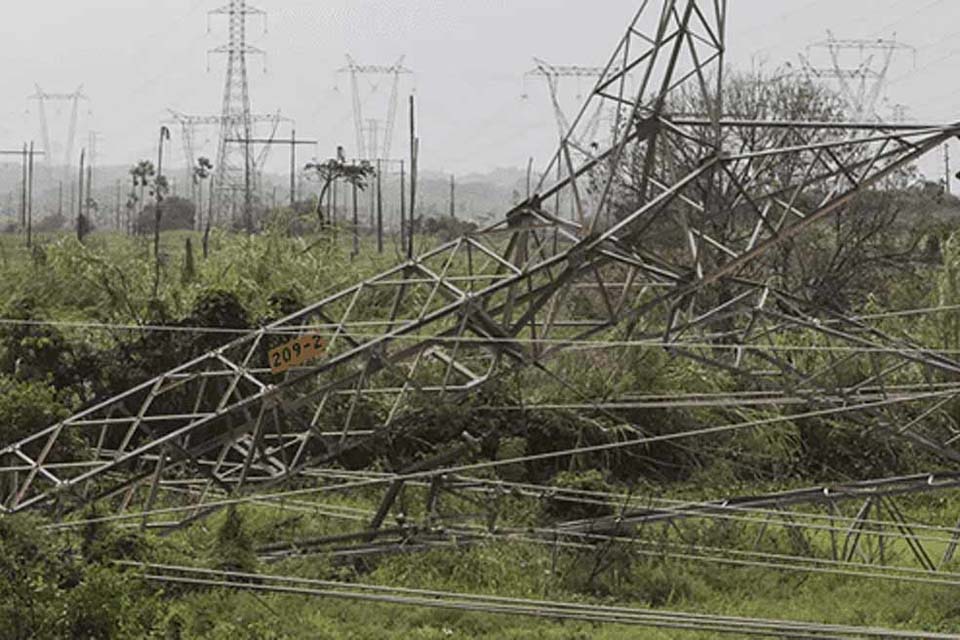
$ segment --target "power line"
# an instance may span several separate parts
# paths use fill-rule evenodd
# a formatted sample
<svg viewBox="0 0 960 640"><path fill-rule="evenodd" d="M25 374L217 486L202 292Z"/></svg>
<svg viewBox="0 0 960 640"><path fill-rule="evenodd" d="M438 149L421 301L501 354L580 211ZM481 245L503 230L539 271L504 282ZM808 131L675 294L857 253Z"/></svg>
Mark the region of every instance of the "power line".
<svg viewBox="0 0 960 640"><path fill-rule="evenodd" d="M940 349L927 347L831 345L807 345L695 342L660 340L592 340L576 338L535 338L519 337L511 338L456 336L428 336L431 341L439 343L447 342L481 346L486 344L557 345L565 346L570 350L617 349L633 347L667 349L679 347L728 351L746 350L751 351L844 353L881 353L901 354L905 351L929 354L952 355L960 354L960 349ZM265 335L294 336L307 332L319 333L327 337L348 336L355 338L379 338L383 334L350 331L346 333L340 331L340 325L336 323L312 324L283 328L270 328L232 329L215 327L108 323L68 321L28 320L12 318L0 318L0 325L13 326L48 326L73 329L98 329L142 332L147 331L181 333L214 334L234 336L260 332ZM405 334L390 338L395 342L422 340L426 336L415 334ZM370 326L396 324L396 320L366 323ZM929 309L916 313L931 313Z"/></svg>
<svg viewBox="0 0 960 640"><path fill-rule="evenodd" d="M906 15L902 16L891 22L867 34L867 38L889 30L893 27L901 26L906 22L916 17L922 13L938 5L942 4L945 0L932 0L932 1L918 8ZM911 0L911 5L913 1Z"/></svg>
<svg viewBox="0 0 960 640"><path fill-rule="evenodd" d="M956 639L956 635L788 621L688 613L659 609L643 609L557 601L524 599L507 597L321 580L296 577L214 570L181 566L143 563L119 562L121 566L142 569L147 580L156 582L333 598L390 604L529 616L541 618L579 620L627 625L712 631L742 635L811 635L815 637Z"/></svg>
<svg viewBox="0 0 960 640"><path fill-rule="evenodd" d="M281 500L292 497L380 486L400 481L421 480L443 475L448 475L526 463L629 448L658 443L671 443L694 437L736 432L741 430L792 422L800 419L831 416L868 409L876 409L901 404L907 401L917 401L956 396L956 390L919 393L909 398L889 398L797 413L788 415L753 419L746 421L652 436L647 436L593 445L582 445L566 449L451 466L438 469L386 475L378 477L309 488L291 490L276 494L264 494L227 498L205 502L201 508L209 509L242 504L257 500ZM164 507L135 513L114 515L113 520L138 519L148 515L166 515L197 511L197 504L173 507Z"/></svg>

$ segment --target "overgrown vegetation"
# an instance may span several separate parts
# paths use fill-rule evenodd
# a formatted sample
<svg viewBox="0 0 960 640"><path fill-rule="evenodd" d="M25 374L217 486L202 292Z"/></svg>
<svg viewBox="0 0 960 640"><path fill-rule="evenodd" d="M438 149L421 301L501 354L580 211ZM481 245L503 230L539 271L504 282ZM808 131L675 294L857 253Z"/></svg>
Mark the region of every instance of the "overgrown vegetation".
<svg viewBox="0 0 960 640"><path fill-rule="evenodd" d="M601 413L527 407L571 402L569 388L535 370L499 378L455 406L412 400L392 430L339 458L338 471L361 469L398 472L446 455L474 468L471 483L494 490L429 500L429 483L404 486L392 527L423 521L469 543L459 547L357 560L315 555L276 560L263 552L278 542L351 532L378 507L380 490L306 497L290 503L233 505L188 528L162 535L135 522L86 512L84 527L63 532L35 516L0 517L0 638L381 638L618 638L626 630L578 623L556 624L500 616L211 589L186 585L161 587L142 578L141 569L117 561L153 561L246 572L266 571L306 577L532 598L543 598L960 632L955 588L691 561L687 549L721 547L750 538L755 549L775 557L801 543L788 532L767 534L765 523L736 529L720 521L688 527L681 551L663 539L590 541L564 545L536 535L544 524L593 518L612 523L636 501L697 500L801 487L827 479L904 475L931 469L931 454L872 433L853 421L762 406L752 409L697 406L668 413L643 406L622 409L619 421ZM13 235L0 236L0 447L41 430L96 400L120 392L393 263L401 251L352 253L352 240L322 205L272 212L259 235L247 236L214 229L202 207L168 198L162 212L148 209L129 223L141 235L46 235L27 253ZM829 224L785 247L766 266L802 299L850 314L893 308L951 307L960 304L960 206L931 184L906 180L868 195ZM611 399L695 392L718 397L743 390L735 377L658 348L640 346L559 356L557 369L574 373L589 397ZM829 98L805 87L768 85L759 93L732 81L731 95L746 118L805 112L826 120L840 117ZM960 349L960 315L884 316L878 326L934 348ZM562 449L617 443L645 434L663 436L723 422L776 417L783 420L758 428L711 434L679 444L667 441L560 457L538 456ZM960 496L946 491L910 502L909 516L932 526L951 527ZM352 405L333 400L325 409L333 421L350 411L355 429L375 428L389 407L372 397ZM470 221L420 219L418 242L428 246L476 230ZM314 167L324 180L366 181L368 169L347 168L342 159ZM153 169L146 161L133 168L129 213L146 197ZM960 402L951 399L933 419L957 428ZM162 213L162 243L156 257L146 233ZM817 346L817 334L791 333L792 346ZM804 367L827 362L831 354L804 352ZM891 422L916 417L907 409L888 409ZM623 192L617 203L626 209L643 194ZM575 292L566 303L575 311L590 302ZM210 170L203 162L196 171L199 194ZM456 527L469 516L483 523L481 530ZM805 543L827 547L831 538L822 532ZM675 638L678 632L645 631L643 637ZM79 437L65 446L79 451L91 443ZM738 230L718 228L710 232L720 239ZM512 539L492 539L492 532L510 532ZM678 242L665 230L657 242ZM331 508L349 517L325 517Z"/></svg>

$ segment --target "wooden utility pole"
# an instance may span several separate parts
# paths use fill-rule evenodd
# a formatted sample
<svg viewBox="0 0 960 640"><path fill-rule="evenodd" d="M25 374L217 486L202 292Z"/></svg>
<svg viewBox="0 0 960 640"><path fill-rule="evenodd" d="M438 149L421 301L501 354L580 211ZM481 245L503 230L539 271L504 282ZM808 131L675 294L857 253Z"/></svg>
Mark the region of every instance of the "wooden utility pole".
<svg viewBox="0 0 960 640"><path fill-rule="evenodd" d="M85 148L81 152L79 175L79 192L80 196L77 205L77 236L79 241L82 243L85 229L84 229L85 226L83 218L83 203L84 183Z"/></svg>
<svg viewBox="0 0 960 640"><path fill-rule="evenodd" d="M118 178L116 182L116 192L115 215L115 225L117 232L121 231L121 211L122 189L121 182Z"/></svg>
<svg viewBox="0 0 960 640"><path fill-rule="evenodd" d="M213 209L213 197L212 199L214 180L214 176L210 175L208 179L208 204L206 225L206 229L209 229L212 223Z"/></svg>
<svg viewBox="0 0 960 640"><path fill-rule="evenodd" d="M22 153L22 170L21 193L20 222L21 229L26 227L26 221L28 178L28 147L27 143L24 143Z"/></svg>
<svg viewBox="0 0 960 640"><path fill-rule="evenodd" d="M527 167L526 178L526 197L528 201L531 196L531 191L532 171L534 159L531 155L528 161Z"/></svg>
<svg viewBox="0 0 960 640"><path fill-rule="evenodd" d="M409 101L410 137L411 171L410 202L409 216L410 224L410 229L408 240L407 255L408 259L412 259L414 251L414 235L416 227L416 196L418 165L419 145L419 140L416 135L415 106L415 97L411 94Z"/></svg>
<svg viewBox="0 0 960 640"><path fill-rule="evenodd" d="M450 175L450 218L456 218L456 194L455 196L456 188L455 175Z"/></svg>
<svg viewBox="0 0 960 640"><path fill-rule="evenodd" d="M296 130L292 128L290 142L290 182L289 195L291 212L294 209L296 200Z"/></svg>
<svg viewBox="0 0 960 640"><path fill-rule="evenodd" d="M352 211L353 245L351 254L351 258L356 257L359 253L359 231L358 227L359 223L358 214L358 187L356 181L353 181L352 198Z"/></svg>
<svg viewBox="0 0 960 640"><path fill-rule="evenodd" d="M945 191L947 195L952 195L952 188L951 183L952 179L949 143L945 143L944 146L945 176Z"/></svg>
<svg viewBox="0 0 960 640"><path fill-rule="evenodd" d="M252 235L254 230L253 223L251 180L251 166L252 162L250 152L250 139L243 140L245 157L244 168L244 223L245 229L248 235Z"/></svg>
<svg viewBox="0 0 960 640"><path fill-rule="evenodd" d="M16 149L10 150L0 149L0 156L20 156L22 164L22 175L20 199L20 220L21 228L26 230L28 219L28 209L32 204L32 163L34 154L45 154L45 151L34 151L32 141L29 146L25 142L21 149ZM30 200L28 202L28 193Z"/></svg>
<svg viewBox="0 0 960 640"><path fill-rule="evenodd" d="M63 182L61 179L58 183L58 216L62 218L63 214Z"/></svg>
<svg viewBox="0 0 960 640"><path fill-rule="evenodd" d="M368 207L368 227L372 233L376 225L376 200L375 185L371 185L369 190Z"/></svg>
<svg viewBox="0 0 960 640"><path fill-rule="evenodd" d="M93 168L92 164L88 163L87 167L86 180L85 184L86 188L86 195L84 198L84 206L85 216L88 221L90 220L90 208L92 200L92 194Z"/></svg>
<svg viewBox="0 0 960 640"><path fill-rule="evenodd" d="M28 190L27 203L26 228L26 246L30 249L32 242L32 225L33 193L34 171L34 142L31 140L29 150Z"/></svg>
<svg viewBox="0 0 960 640"><path fill-rule="evenodd" d="M383 219L382 196L382 160L378 158L377 163L376 196L376 217L377 239L377 244L378 254L383 254Z"/></svg>
<svg viewBox="0 0 960 640"><path fill-rule="evenodd" d="M405 235L408 231L406 217L405 188L405 164L403 160L400 161L400 239L401 253L406 253L406 246Z"/></svg>
<svg viewBox="0 0 960 640"><path fill-rule="evenodd" d="M337 191L338 180L334 179L330 186L330 193L328 196L328 206L330 222L332 227L336 228L337 220L337 212L338 190Z"/></svg>

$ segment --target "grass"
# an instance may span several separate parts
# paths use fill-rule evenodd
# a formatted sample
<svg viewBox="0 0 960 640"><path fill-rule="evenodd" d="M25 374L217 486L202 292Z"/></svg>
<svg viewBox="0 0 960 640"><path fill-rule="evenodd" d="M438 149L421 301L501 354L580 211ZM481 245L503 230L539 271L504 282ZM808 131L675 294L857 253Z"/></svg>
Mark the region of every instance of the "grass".
<svg viewBox="0 0 960 640"><path fill-rule="evenodd" d="M527 542L495 540L455 550L393 556L369 563L335 564L325 557L297 558L259 567L270 572L421 588L751 616L960 633L960 606L956 605L955 588L883 580L748 568L641 555L625 545L612 549L610 566L592 577L598 549L575 552ZM286 293L303 302L316 300L396 263L398 256L390 243L384 255L377 255L371 238L365 238L360 256L350 261L350 238L289 238L275 232L252 238L219 232L212 236L210 258L202 259L199 233L177 232L162 234L162 272L155 298L151 241L109 234L93 234L82 247L70 234L38 238L39 251L28 254L17 237L0 235L0 299L10 308L18 299L32 298L40 318L132 324L185 318L203 292L220 288L236 294L254 323L275 313L275 296ZM704 638L712 635L574 623L287 596L170 588L162 594L157 637L202 638L472 638ZM380 494L373 490L346 495L303 496L279 509L258 504L242 507L247 536L256 544L361 530L366 520L341 520L322 515L325 504L368 512L376 508ZM593 360L585 381L596 394L641 390L666 393L679 389L717 392L729 388L732 381L656 351L634 356L607 356ZM807 486L816 480L804 477L747 483L723 466L725 450L711 440L702 470L686 483L658 483L638 474L637 485L662 497L691 500ZM178 533L152 541L160 560L187 564L213 562L222 513ZM511 496L487 506L447 497L443 503L448 522L498 506L500 528L526 528L538 523L545 502ZM960 500L954 491L899 500L909 519L952 528ZM749 547L764 525L755 521L735 534L699 522L683 525L689 539L719 546L736 541ZM760 458L795 455L794 431L777 434L768 429L764 438L745 439L737 443ZM764 548L778 553L791 550L786 527L771 525ZM70 338L100 345L118 338L110 331L64 330ZM422 515L426 489L412 486L404 495L411 520ZM828 531L810 533L807 542L827 558L832 545ZM536 400L564 399L564 388L537 383ZM884 551L904 566L916 566L903 542ZM565 355L559 367L580 371L583 356ZM185 270L185 247L189 238L195 255L194 273ZM936 561L946 549L947 541L924 543ZM643 535L655 540L670 528L649 527ZM684 420L710 421L713 414L691 412ZM849 517L860 506L852 502L842 508ZM523 476L524 468L506 470ZM627 492L626 484L611 488Z"/></svg>

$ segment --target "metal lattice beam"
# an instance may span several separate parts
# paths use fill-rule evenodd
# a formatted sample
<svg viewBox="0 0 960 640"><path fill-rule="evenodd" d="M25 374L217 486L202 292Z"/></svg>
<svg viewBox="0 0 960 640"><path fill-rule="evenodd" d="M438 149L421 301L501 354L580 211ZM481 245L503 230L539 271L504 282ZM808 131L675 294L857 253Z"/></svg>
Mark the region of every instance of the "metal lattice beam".
<svg viewBox="0 0 960 640"><path fill-rule="evenodd" d="M560 380L567 348L585 340L658 340L672 353L733 376L758 393L782 392L812 412L824 412L927 449L951 464L960 459L954 427L934 418L939 405L958 396L948 382L960 369L957 361L798 297L783 288L772 260L777 249L807 234L867 192L884 190L912 162L960 132L960 125L904 125L750 121L724 118L719 90L726 8L723 1L666 0L654 17L637 14L553 159L568 177L539 191L491 227L435 248L0 450L0 502L7 513L46 507L62 514L97 500L150 519L160 491L188 479L191 489L177 494L190 510L175 513L183 525L222 506L224 497L260 494L335 463L355 445L392 430L418 402L456 401L517 370L533 370ZM267 352L285 340L315 331L328 337L324 359L273 375ZM598 104L607 104L615 119L613 144L604 150L583 149L573 141ZM670 116L668 98L682 85L699 94L709 113L702 117ZM887 531L923 558L909 524L886 502ZM563 196L577 205L577 222L561 220L547 212L549 200ZM382 525L406 476L396 476L370 527ZM825 355L786 355L776 346L800 339L824 349ZM443 461L436 469L416 470L409 478L437 477L450 467ZM797 531L789 513L774 519L785 532ZM903 423L890 408L905 407L914 413ZM830 356L834 347L849 349L843 356Z"/></svg>

